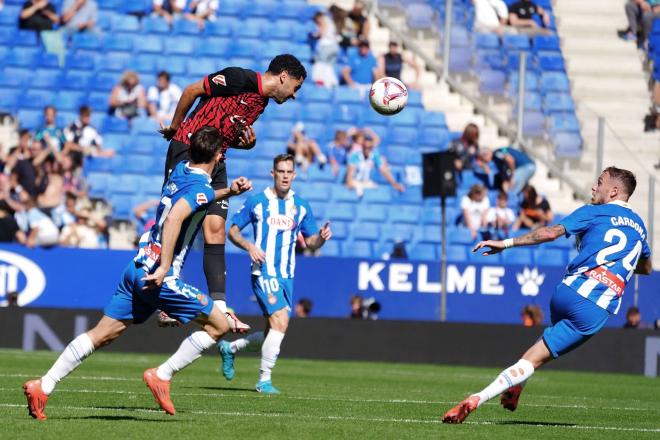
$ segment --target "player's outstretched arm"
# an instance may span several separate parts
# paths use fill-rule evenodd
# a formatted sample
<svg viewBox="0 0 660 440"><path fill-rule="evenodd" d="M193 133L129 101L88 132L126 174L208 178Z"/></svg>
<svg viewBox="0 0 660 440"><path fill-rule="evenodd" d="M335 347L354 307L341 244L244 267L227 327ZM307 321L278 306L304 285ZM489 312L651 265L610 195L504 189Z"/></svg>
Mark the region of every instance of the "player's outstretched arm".
<svg viewBox="0 0 660 440"><path fill-rule="evenodd" d="M311 236L305 238L305 243L308 248L313 251L323 246L326 241L330 240L332 236L332 232L330 228L330 223L328 220L319 231L318 233Z"/></svg>
<svg viewBox="0 0 660 440"><path fill-rule="evenodd" d="M641 257L638 261L637 265L634 272L637 274L648 275L650 275L653 269L652 266L652 260L649 258L645 258Z"/></svg>
<svg viewBox="0 0 660 440"><path fill-rule="evenodd" d="M557 238L565 234L565 229L563 225L559 224L553 226L541 227L526 234L514 238L510 238L503 240L489 240L478 243L473 250L473 253L483 248L487 248L483 254L485 256L497 254L507 248L518 246L526 246L533 245L555 240Z"/></svg>
<svg viewBox="0 0 660 440"><path fill-rule="evenodd" d="M165 277L169 270L173 259L174 249L181 230L181 227L185 219L191 215L192 209L186 200L181 198L174 206L168 214L163 224L161 235L161 250L159 267L152 273L143 278L145 285L144 289L147 289L161 286Z"/></svg>
<svg viewBox="0 0 660 440"><path fill-rule="evenodd" d="M237 246L247 251L253 263L262 263L265 259L265 254L262 249L258 248L254 244L250 242L244 237L242 235L238 226L234 224L231 227L228 234L231 241Z"/></svg>
<svg viewBox="0 0 660 440"><path fill-rule="evenodd" d="M215 200L218 200L227 198L242 194L243 193L252 189L252 182L245 177L240 177L233 180L231 186L228 188L224 188L215 190Z"/></svg>
<svg viewBox="0 0 660 440"><path fill-rule="evenodd" d="M197 98L207 93L204 88L204 80L200 80L187 86L184 90L181 97L178 102L176 108L171 124L166 127L162 127L159 131L166 140L171 140L183 121L188 112Z"/></svg>

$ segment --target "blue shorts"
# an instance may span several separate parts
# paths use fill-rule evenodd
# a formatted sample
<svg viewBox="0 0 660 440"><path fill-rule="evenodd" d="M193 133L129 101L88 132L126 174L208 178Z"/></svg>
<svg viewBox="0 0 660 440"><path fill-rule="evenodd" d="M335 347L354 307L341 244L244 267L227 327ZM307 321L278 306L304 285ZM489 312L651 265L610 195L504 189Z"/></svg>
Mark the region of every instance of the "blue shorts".
<svg viewBox="0 0 660 440"><path fill-rule="evenodd" d="M171 317L185 324L203 314L209 317L214 305L207 295L196 288L183 282L179 279L175 279L165 282L160 288L147 290L143 290L144 284L142 280L146 274L142 266L138 267L132 260L126 267L114 295L104 309L104 315L119 320L132 320L136 325L145 322L154 311L158 309L164 311Z"/></svg>
<svg viewBox="0 0 660 440"><path fill-rule="evenodd" d="M609 317L609 313L604 309L598 306L593 302L581 296L575 290L561 283L557 288L551 300L550 306L552 326L544 330L543 339L554 359L578 347L588 340L602 328Z"/></svg>
<svg viewBox="0 0 660 440"><path fill-rule="evenodd" d="M263 275L258 276L252 275L252 283L253 291L262 310L263 315L267 317L280 310L286 308L290 317L292 309L293 287L293 279L289 279L276 277L263 276Z"/></svg>

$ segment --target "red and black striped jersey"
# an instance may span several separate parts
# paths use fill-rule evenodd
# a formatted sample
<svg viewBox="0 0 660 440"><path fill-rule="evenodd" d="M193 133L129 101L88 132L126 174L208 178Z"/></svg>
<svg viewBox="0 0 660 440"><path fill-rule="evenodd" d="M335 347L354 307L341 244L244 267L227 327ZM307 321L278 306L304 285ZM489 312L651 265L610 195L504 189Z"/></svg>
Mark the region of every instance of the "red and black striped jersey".
<svg viewBox="0 0 660 440"><path fill-rule="evenodd" d="M252 125L263 112L268 103L268 99L263 93L260 73L237 67L229 67L207 76L204 80L205 94L193 111L181 125L172 139L188 144L191 135L203 126L211 126L219 129L223 137L223 156L229 146L234 146L238 144L240 133L244 127Z"/></svg>

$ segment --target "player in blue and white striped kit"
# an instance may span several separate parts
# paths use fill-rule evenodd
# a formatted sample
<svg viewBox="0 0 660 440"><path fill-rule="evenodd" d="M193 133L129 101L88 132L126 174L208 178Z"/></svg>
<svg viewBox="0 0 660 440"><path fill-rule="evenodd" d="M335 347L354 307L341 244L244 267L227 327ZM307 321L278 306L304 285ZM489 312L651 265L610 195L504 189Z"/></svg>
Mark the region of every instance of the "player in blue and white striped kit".
<svg viewBox="0 0 660 440"><path fill-rule="evenodd" d="M264 393L278 393L271 380L271 372L275 364L289 321L293 300L293 280L295 268L295 250L298 233L302 234L308 249L313 250L320 248L332 235L328 222L319 230L308 202L295 194L291 187L296 175L294 157L288 153L274 157L272 174L274 183L272 187L250 197L239 211L233 216L229 234L230 241L248 252L252 261L252 287L266 320L266 336L262 346L262 356L259 381L256 385L256 391ZM220 341L219 348L223 361L223 373L228 380L232 380L234 373L233 362L236 351L261 343L259 336L254 334L230 344L224 341ZM248 225L252 225L254 244L242 236L240 231Z"/></svg>
<svg viewBox="0 0 660 440"><path fill-rule="evenodd" d="M634 273L650 274L652 269L646 229L642 220L630 207L627 202L635 190L636 180L631 171L610 167L603 171L592 189L592 204L581 207L554 226L540 228L522 236L501 241L481 241L473 251L489 247L483 255L492 255L514 246L532 245L554 240L561 236L575 235L579 253L568 266L564 279L558 286L550 302L552 326L546 329L541 337L522 357L517 363L502 371L493 382L479 393L471 395L446 413L443 418L444 423L462 423L467 416L488 400L501 394L501 403L506 409L515 410L524 385L534 372L544 364L578 347L587 341L603 327L609 316L618 312L625 287Z"/></svg>
<svg viewBox="0 0 660 440"><path fill-rule="evenodd" d="M225 316L207 295L196 288L183 282L179 276L189 250L211 203L251 189L251 183L245 177L234 180L229 188L213 190L210 175L221 156L222 138L218 130L212 127L204 127L191 136L190 161L180 162L173 171L163 189L154 226L141 237L139 253L126 266L113 296L104 310L104 315L94 328L76 337L66 348L47 373L40 379L27 381L23 386L31 416L43 420L46 403L58 382L69 374L97 349L113 342L132 324L141 324L158 308L184 324L193 320L203 329L193 333L183 341L176 353L158 367L146 370L142 377L163 410L172 415L176 412L170 397L170 382L174 374L200 357L203 351L216 344L220 337L230 329Z"/></svg>

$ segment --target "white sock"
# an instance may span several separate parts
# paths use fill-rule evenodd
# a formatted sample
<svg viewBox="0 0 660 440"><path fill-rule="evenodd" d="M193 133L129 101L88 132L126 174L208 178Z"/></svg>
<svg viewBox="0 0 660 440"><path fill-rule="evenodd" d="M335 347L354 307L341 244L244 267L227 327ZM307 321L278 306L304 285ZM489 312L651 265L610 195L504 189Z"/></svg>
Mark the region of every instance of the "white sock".
<svg viewBox="0 0 660 440"><path fill-rule="evenodd" d="M226 301L222 300L214 300L214 304L220 308L220 309L223 314L227 313L227 310Z"/></svg>
<svg viewBox="0 0 660 440"><path fill-rule="evenodd" d="M158 378L169 381L174 374L187 366L199 358L205 350L216 344L216 342L206 331L197 331L184 340L177 351L166 361L158 367L157 372Z"/></svg>
<svg viewBox="0 0 660 440"><path fill-rule="evenodd" d="M233 353L244 350L251 351L257 351L262 345L264 341L264 336L263 332L254 332L246 337L234 341L230 343L230 348Z"/></svg>
<svg viewBox="0 0 660 440"><path fill-rule="evenodd" d="M45 394L50 395L58 382L69 374L79 366L83 360L92 354L95 349L91 339L87 333L83 333L70 342L55 362L51 368L41 380L41 387Z"/></svg>
<svg viewBox="0 0 660 440"><path fill-rule="evenodd" d="M523 383L529 379L534 372L534 367L530 362L524 359L520 359L517 363L507 368L500 373L494 381L480 392L476 394L480 399L478 405L479 406L494 397L498 396L509 388L516 385Z"/></svg>
<svg viewBox="0 0 660 440"><path fill-rule="evenodd" d="M276 330L270 329L262 345L262 355L260 371L260 381L266 381L271 379L271 372L274 367L280 351L280 346L285 334Z"/></svg>

